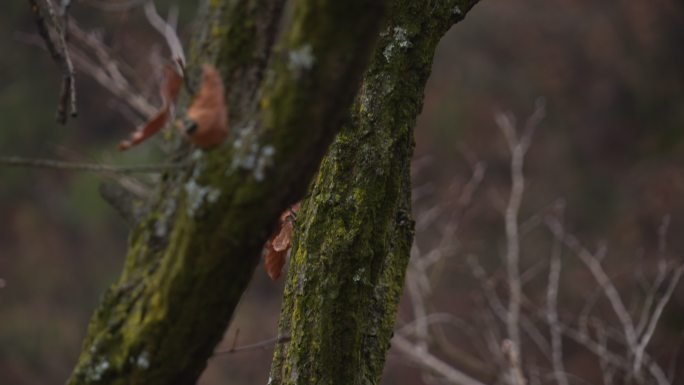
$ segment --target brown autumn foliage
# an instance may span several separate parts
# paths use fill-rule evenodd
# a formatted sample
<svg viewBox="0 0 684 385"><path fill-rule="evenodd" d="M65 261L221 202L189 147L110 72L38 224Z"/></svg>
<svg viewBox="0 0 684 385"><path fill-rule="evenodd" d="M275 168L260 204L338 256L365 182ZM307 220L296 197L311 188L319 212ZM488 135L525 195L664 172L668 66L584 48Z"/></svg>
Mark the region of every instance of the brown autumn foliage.
<svg viewBox="0 0 684 385"><path fill-rule="evenodd" d="M220 144L228 134L228 120L225 106L223 82L217 69L209 64L204 64L201 84L199 92L194 98L187 112L188 118L192 121L192 125L184 130L190 141L199 147L208 148ZM133 133L130 140L120 142L118 148L122 151L140 143L153 136L165 126L171 118L171 108L180 90L183 79L176 71L167 66L164 82L160 89L163 104L157 113L151 118L138 130Z"/></svg>
<svg viewBox="0 0 684 385"><path fill-rule="evenodd" d="M138 130L132 134L130 140L119 142L118 149L122 151L126 150L133 146L138 144L149 138L161 130L166 124L171 117L171 108L180 90L182 83L182 77L173 69L168 66L165 70L165 79L160 89L160 94L162 98L162 105L157 113L151 118Z"/></svg>

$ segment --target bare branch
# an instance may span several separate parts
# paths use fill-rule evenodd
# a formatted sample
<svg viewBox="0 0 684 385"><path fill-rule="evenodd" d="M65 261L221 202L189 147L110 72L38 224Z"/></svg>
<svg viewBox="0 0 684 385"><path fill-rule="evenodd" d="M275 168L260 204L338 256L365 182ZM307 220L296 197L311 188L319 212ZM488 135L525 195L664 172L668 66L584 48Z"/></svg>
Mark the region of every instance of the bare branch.
<svg viewBox="0 0 684 385"><path fill-rule="evenodd" d="M671 220L671 216L672 215L668 214L663 217L661 224L658 229L658 250L662 257L666 251L667 247L667 235Z"/></svg>
<svg viewBox="0 0 684 385"><path fill-rule="evenodd" d="M93 34L85 31L76 23L72 22L69 27L71 35L90 52L97 58L97 64L83 51L74 48L73 52L75 60L83 71L88 74L101 84L104 88L108 90L129 106L141 116L148 117L154 114L157 109L139 92L134 88L119 69L120 65L118 60L114 57L104 43Z"/></svg>
<svg viewBox="0 0 684 385"><path fill-rule="evenodd" d="M140 93L134 89L118 69L118 62L103 44L95 36L80 29L73 20L69 25L70 34L76 41L83 45L86 50L95 54L97 62L84 51L71 45L71 56L75 64L81 71L94 79L104 88L113 94L125 105L141 116L148 117L156 113L156 108ZM39 40L30 34L16 33L14 38L27 44L42 46Z"/></svg>
<svg viewBox="0 0 684 385"><path fill-rule="evenodd" d="M675 350L672 355L670 360L667 377L670 382L674 383L676 375L677 364L682 345L684 342L684 333L680 333L679 337L678 337L676 346Z"/></svg>
<svg viewBox="0 0 684 385"><path fill-rule="evenodd" d="M551 359L553 367L553 374L558 385L569 385L569 383L563 363L563 359L562 336L558 326L558 292L560 283L561 261L562 247L557 237L555 237L552 248L547 290L546 302L546 318L549 326L551 341L551 351L552 355Z"/></svg>
<svg viewBox="0 0 684 385"><path fill-rule="evenodd" d="M148 21L165 39L170 51L173 62L180 66L179 71L183 72L186 66L186 61L184 51L182 45L174 27L171 23L167 23L163 18L161 18L157 12L153 1L148 1L144 6L145 15Z"/></svg>
<svg viewBox="0 0 684 385"><path fill-rule="evenodd" d="M513 345L512 341L507 339L502 342L501 349L503 353L504 357L506 357L507 363L509 365L510 381L513 384L522 385L526 385L527 382L523 374L520 359L520 357L516 355L519 350Z"/></svg>
<svg viewBox="0 0 684 385"><path fill-rule="evenodd" d="M233 346L228 349L215 351L213 355L215 357L221 355L239 353L258 350L262 350L270 348L278 344L290 342L291 338L290 336L280 336L252 344L243 346Z"/></svg>
<svg viewBox="0 0 684 385"><path fill-rule="evenodd" d="M411 302L413 310L416 335L418 341L416 345L418 349L427 352L428 348L429 332L427 320L427 313L424 301L425 294L423 290L420 289L420 286L415 275L418 274L417 268L413 267L408 275L406 280L408 292L411 298ZM411 266L415 266L412 263Z"/></svg>
<svg viewBox="0 0 684 385"><path fill-rule="evenodd" d="M484 384L453 367L428 352L424 351L418 346L412 343L407 339L400 335L395 335L392 340L392 345L413 361L423 367L441 376L446 380L453 384L464 385L484 385Z"/></svg>
<svg viewBox="0 0 684 385"><path fill-rule="evenodd" d="M46 48L50 54L53 60L59 64L63 61L61 53L57 49L50 35L49 30L46 23L37 0L28 0L37 28L39 36L40 36L44 43Z"/></svg>
<svg viewBox="0 0 684 385"><path fill-rule="evenodd" d="M520 143L526 152L530 145L531 145L531 141L535 131L546 115L546 103L544 97L539 97L535 102L535 106L533 111L526 121L525 126L522 137L520 139Z"/></svg>
<svg viewBox="0 0 684 385"><path fill-rule="evenodd" d="M523 170L525 156L531 142L531 138L536 127L545 114L543 103L538 102L534 112L527 122L524 133L519 138L515 125L515 119L509 114L500 113L496 115L495 120L507 141L511 158L511 189L504 216L506 237L506 252L505 259L509 290L509 297L506 322L507 332L515 356L520 358L521 343L519 326L520 306L522 291L520 276L520 251L519 214L525 187L525 182Z"/></svg>
<svg viewBox="0 0 684 385"><path fill-rule="evenodd" d="M62 51L62 57L63 77L62 88L60 98L60 103L58 107L57 120L60 124L65 124L67 120L67 109L72 117L77 116L76 91L75 72L67 44L67 32L68 18L66 13L61 15L62 21L55 10L51 0L44 0L52 20Z"/></svg>
<svg viewBox="0 0 684 385"><path fill-rule="evenodd" d="M614 365L611 365L606 358L606 354L604 353L608 351L608 339L606 334L604 328L597 326L596 331L597 338L597 342L600 346L601 350L604 354L598 354L597 356L601 368L601 372L603 379L604 385L612 385L614 376L616 371Z"/></svg>
<svg viewBox="0 0 684 385"><path fill-rule="evenodd" d="M662 260L658 267L658 273L653 284L651 284L644 302L639 319L639 322L636 327L636 334L641 336L648 324L651 309L658 293L658 290L666 279L669 272L668 269L672 266Z"/></svg>
<svg viewBox="0 0 684 385"><path fill-rule="evenodd" d="M562 226L556 221L546 221L554 236L561 240L569 249L573 251L588 268L606 296L614 312L622 325L623 330L628 346L633 353L637 346L637 337L632 318L625 306L617 290L601 265L599 253L594 254L585 249L574 236L562 233Z"/></svg>
<svg viewBox="0 0 684 385"><path fill-rule="evenodd" d="M664 295L659 299L642 336L638 335L631 316L625 306L617 290L601 265L602 253L605 253L605 248L594 254L585 249L576 238L563 232L561 224L556 220L548 220L547 224L556 238L561 240L568 248L572 250L589 269L609 302L621 325L628 351L633 358L632 364L625 368L630 360L626 357L621 360L617 358L609 360L611 364L616 365L618 360L620 365L628 374L635 376L637 380L641 381L641 371L644 366L659 385L670 384L667 376L659 365L648 357L645 350L653 334L661 315L684 271L684 266L680 266L675 270ZM574 331L568 328L564 328L563 332L594 352L597 356L604 355L603 360L610 353L602 345L592 341L586 328L582 331Z"/></svg>
<svg viewBox="0 0 684 385"><path fill-rule="evenodd" d="M457 203L460 207L464 207L469 206L472 200L473 195L477 190L481 183L484 178L485 173L488 165L484 162L478 161L472 167L472 175L470 179L462 189L459 195Z"/></svg>
<svg viewBox="0 0 684 385"><path fill-rule="evenodd" d="M134 194L118 184L109 182L110 183L100 183L99 190L100 196L112 206L129 225L136 223L138 216L136 212L136 208Z"/></svg>
<svg viewBox="0 0 684 385"><path fill-rule="evenodd" d="M130 174L137 173L158 173L170 170L178 170L185 169L191 166L191 163L175 163L161 164L139 165L126 166L120 165L109 165L89 163L85 163L67 162L49 159L35 159L10 156L8 157L0 157L0 165L15 167L37 168L61 170L78 171L104 173Z"/></svg>
<svg viewBox="0 0 684 385"><path fill-rule="evenodd" d="M74 68L67 45L67 31L63 24L68 24L67 12L69 2L63 2L59 16L51 0L44 1L54 29L57 36L57 43L55 43L50 35L50 31L41 13L41 9L36 0L28 0L40 35L53 60L62 67L63 75L62 83L57 111L57 122L61 124L66 124L68 114L73 117L77 116L76 87Z"/></svg>
<svg viewBox="0 0 684 385"><path fill-rule="evenodd" d="M684 265L681 265L676 268L665 292L658 301L658 302L651 316L646 329L640 339L639 343L634 352L634 372L639 373L642 366L645 349L652 337L658 322L666 305L668 304L673 292L677 285L684 271Z"/></svg>
<svg viewBox="0 0 684 385"><path fill-rule="evenodd" d="M106 12L125 12L130 10L141 6L150 0L126 0L118 1L90 0L86 0L85 3L91 6L99 9Z"/></svg>

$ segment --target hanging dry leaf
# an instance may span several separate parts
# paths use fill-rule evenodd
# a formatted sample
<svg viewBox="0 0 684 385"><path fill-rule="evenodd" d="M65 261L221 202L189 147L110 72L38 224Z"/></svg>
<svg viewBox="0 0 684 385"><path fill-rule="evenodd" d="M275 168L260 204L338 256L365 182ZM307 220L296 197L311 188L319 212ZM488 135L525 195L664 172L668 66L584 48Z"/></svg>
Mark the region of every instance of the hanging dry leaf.
<svg viewBox="0 0 684 385"><path fill-rule="evenodd" d="M265 247L264 262L265 269L270 278L275 281L280 277L283 267L285 264L287 255L291 247L291 243L294 232L294 227L293 223L295 214L299 211L300 203L298 202L281 214L277 231L272 236L266 243Z"/></svg>
<svg viewBox="0 0 684 385"><path fill-rule="evenodd" d="M190 141L199 146L204 148L216 146L222 142L228 134L228 119L225 105L224 88L219 72L215 67L209 64L204 64L203 69L202 82L198 93L193 100L188 110L187 115L193 124L184 132L188 135Z"/></svg>
<svg viewBox="0 0 684 385"><path fill-rule="evenodd" d="M161 130L171 117L171 108L180 90L182 83L182 77L171 67L165 68L165 79L160 89L160 93L162 100L162 105L157 113L152 117L138 130L132 134L130 140L119 142L118 149L122 151L126 150L133 146L138 144L152 136Z"/></svg>

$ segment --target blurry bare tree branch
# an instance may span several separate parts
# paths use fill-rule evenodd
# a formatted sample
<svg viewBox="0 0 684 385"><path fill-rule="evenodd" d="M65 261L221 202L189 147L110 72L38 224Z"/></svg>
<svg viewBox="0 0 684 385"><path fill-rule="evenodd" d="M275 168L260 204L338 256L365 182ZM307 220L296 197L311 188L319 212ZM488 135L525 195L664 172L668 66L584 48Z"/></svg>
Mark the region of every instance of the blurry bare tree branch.
<svg viewBox="0 0 684 385"><path fill-rule="evenodd" d="M415 245L407 280L414 320L398 330L394 340L395 348L425 369L425 383L441 380L454 384L494 383L512 385L550 383L561 385L589 383L583 373L568 372L567 343L577 344L597 358L604 384L648 384L667 385L676 383L673 374L667 374L658 360L649 353L648 349L663 313L684 272L684 264L666 256L668 216L664 217L659 230L659 262L656 274L651 283L645 283L646 290L641 298L630 298L641 305L630 308L602 263L607 257L607 248L603 244L593 253L564 227L565 202L558 200L547 210L528 220L527 231L542 224L551 240L550 258L523 273L520 222L520 209L524 196L525 179L523 170L525 154L532 142L532 134L544 117L544 102L538 101L534 111L526 121L522 134L518 134L514 117L510 114L496 113L495 121L502 132L510 151L511 189L503 217L506 242L503 264L505 268L505 290L500 290L500 278L490 276L474 256L468 257L472 276L480 282L480 290L486 305L479 316L463 319L442 311L434 313L429 310L432 283L430 270L451 256L461 254L451 221L444 225L446 235L429 250L422 253ZM568 259L574 256L582 263L596 283L597 295L587 298L579 312L563 301L563 266L572 263ZM488 351L480 355L475 348L461 348L443 360L431 353L432 349L446 343L441 327L452 322L469 338L473 347L486 346ZM548 266L544 302L536 302L534 293L526 293L525 286L531 280L540 280L539 266ZM434 211L444 211L444 206L436 206L417 213L416 222L432 221ZM600 296L605 299L615 318L593 311ZM483 180L475 172L470 182ZM464 191L474 188L469 182L464 185ZM495 366L487 366L492 360Z"/></svg>

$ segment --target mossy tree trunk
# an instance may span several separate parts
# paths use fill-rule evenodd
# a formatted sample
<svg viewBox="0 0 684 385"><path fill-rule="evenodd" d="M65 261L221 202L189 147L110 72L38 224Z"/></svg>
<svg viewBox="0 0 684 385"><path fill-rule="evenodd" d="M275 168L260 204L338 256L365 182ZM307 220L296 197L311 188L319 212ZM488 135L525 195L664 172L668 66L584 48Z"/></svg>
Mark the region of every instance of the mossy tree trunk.
<svg viewBox="0 0 684 385"><path fill-rule="evenodd" d="M397 307L402 291L413 235L410 196L410 161L413 150L413 126L422 106L424 86L429 75L435 48L440 39L453 24L461 20L477 0L427 1L393 0L391 4L387 20L351 111L351 118L337 137L323 161L319 172L296 220L296 236L289 269L284 304L279 325L279 334L291 336L289 344L280 344L275 353L269 384L364 384L378 384L393 331Z"/></svg>
<svg viewBox="0 0 684 385"><path fill-rule="evenodd" d="M302 197L326 150L346 118L380 29L385 10L385 0L301 0L289 2L286 23L276 40L285 0L211 0L205 13L205 28L194 50L195 63L214 62L225 80L230 114L232 138L221 147L208 151L187 151L186 157L195 163L190 171L165 175L153 200L144 203L141 215L131 232L129 249L121 277L107 292L91 320L81 355L68 384L192 384L198 378L226 328L234 310L260 258L262 246L273 228L281 211Z"/></svg>
<svg viewBox="0 0 684 385"><path fill-rule="evenodd" d="M122 277L107 291L90 324L83 351L68 384L194 384L220 339L259 260L262 247L281 211L304 195L314 173L320 168L297 222L298 239L293 254L280 329L293 340L278 347L272 370L272 383L343 384L374 384L380 377L392 330L412 238L409 167L413 144L412 126L421 107L424 84L429 74L435 47L443 34L468 11L476 0L454 0L419 2L404 0L211 0L205 10L203 28L191 55L194 64L213 62L221 72L226 86L232 133L228 143L212 151L186 151L182 156L195 162L190 171L165 175L154 197L143 205L132 233ZM344 127L321 166L321 158L344 123ZM283 15L287 21L278 32Z"/></svg>

